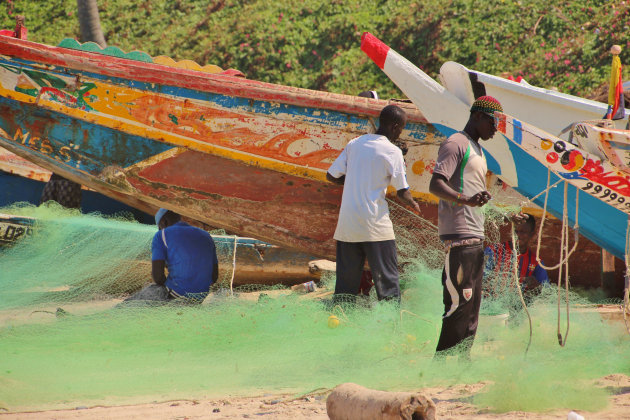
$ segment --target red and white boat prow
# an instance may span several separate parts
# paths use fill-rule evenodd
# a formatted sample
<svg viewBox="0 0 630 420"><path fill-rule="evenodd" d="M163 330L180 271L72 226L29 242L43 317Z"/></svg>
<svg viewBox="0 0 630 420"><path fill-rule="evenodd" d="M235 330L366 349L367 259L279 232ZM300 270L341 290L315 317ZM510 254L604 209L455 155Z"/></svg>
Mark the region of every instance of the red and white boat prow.
<svg viewBox="0 0 630 420"><path fill-rule="evenodd" d="M361 48L385 73L420 110L427 120L433 124L449 127L458 127L463 128L466 124L470 106L464 103L412 63L385 44L369 32L362 34Z"/></svg>
<svg viewBox="0 0 630 420"><path fill-rule="evenodd" d="M385 44L369 32L365 32L362 36L361 48L385 73L417 107L429 122L434 125L436 129L446 136L464 128L470 115L470 104L463 101L441 85L412 63ZM484 142L482 146L496 159L498 165L491 168L496 175L500 175L502 180L514 188L518 187L519 182L513 157L506 139L498 133L490 140Z"/></svg>

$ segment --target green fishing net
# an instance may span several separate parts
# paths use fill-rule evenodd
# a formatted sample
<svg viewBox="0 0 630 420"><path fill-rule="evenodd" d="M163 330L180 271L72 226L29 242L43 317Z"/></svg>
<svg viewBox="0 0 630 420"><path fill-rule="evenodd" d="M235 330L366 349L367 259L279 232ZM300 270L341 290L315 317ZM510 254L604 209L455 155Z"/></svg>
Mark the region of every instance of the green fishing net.
<svg viewBox="0 0 630 420"><path fill-rule="evenodd" d="M605 322L590 302L571 291L568 316L563 297L559 307L556 286L545 288L529 302L528 311L532 321L531 345L527 313L515 303L517 289L506 286L497 297L488 298L481 317L470 363L453 354L442 360L432 360L443 313L441 275L444 255L439 243L436 226L392 204L401 264L402 306L377 302L374 296L354 306L333 306L323 292L334 288L334 274L324 275L316 293L297 294L287 287L229 289L233 246L219 246L221 282L201 306L170 304L163 306L121 307L116 304L150 280L150 241L157 228L118 218L84 215L54 206L13 206L0 212L35 217L34 233L0 252L0 408L12 411L218 397L278 393L305 393L349 381L380 390L417 390L425 387L480 383L487 384L473 402L494 412L517 410L545 412L554 409L601 410L607 403L608 391L595 386L593 380L612 373L630 374L630 339L621 322ZM558 307L562 336L570 325L565 347L558 346ZM498 209L490 221L501 226L505 211ZM329 315L335 315L341 323L335 328L329 327Z"/></svg>

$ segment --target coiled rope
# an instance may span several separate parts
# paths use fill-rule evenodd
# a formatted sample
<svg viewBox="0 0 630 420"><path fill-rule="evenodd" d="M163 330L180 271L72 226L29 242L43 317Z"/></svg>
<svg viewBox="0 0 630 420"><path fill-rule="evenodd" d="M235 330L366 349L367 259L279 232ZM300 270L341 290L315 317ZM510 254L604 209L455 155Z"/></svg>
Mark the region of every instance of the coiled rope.
<svg viewBox="0 0 630 420"><path fill-rule="evenodd" d="M564 181L563 204L563 211L562 220L560 254L559 262L553 266L547 266L542 263L539 255L540 251L543 227L546 216L549 193L550 189L556 186L561 180L550 186L551 175L551 171L548 166L547 188L544 191L545 195L542 218L540 223L537 241L536 258L539 265L547 270L559 269L558 277L557 330L557 334L559 345L563 347L565 346L570 327L569 282L569 259L577 247L579 240L579 189L576 188L575 210L574 239L573 247L569 250L569 228L567 195L568 191L568 183ZM560 306L561 300L562 282L564 276L566 312L567 320L565 333L563 338L560 323L561 311Z"/></svg>

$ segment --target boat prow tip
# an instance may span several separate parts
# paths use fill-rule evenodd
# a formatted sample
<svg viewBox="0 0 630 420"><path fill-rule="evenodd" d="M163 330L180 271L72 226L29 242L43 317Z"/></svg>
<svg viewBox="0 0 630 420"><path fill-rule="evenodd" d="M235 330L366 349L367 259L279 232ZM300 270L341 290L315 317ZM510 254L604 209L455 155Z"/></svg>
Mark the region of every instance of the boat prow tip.
<svg viewBox="0 0 630 420"><path fill-rule="evenodd" d="M383 70L390 47L388 46L368 31L362 33L361 40L361 50L365 52L368 57L373 60L376 65Z"/></svg>

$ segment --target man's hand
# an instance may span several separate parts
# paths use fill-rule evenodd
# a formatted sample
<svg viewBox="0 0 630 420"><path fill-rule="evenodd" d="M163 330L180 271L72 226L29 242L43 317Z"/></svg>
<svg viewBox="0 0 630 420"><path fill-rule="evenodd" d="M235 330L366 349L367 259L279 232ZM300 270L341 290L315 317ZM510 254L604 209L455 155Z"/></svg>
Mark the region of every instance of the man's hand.
<svg viewBox="0 0 630 420"><path fill-rule="evenodd" d="M488 203L488 201L492 198L490 194L486 191L482 191L470 197L466 197L462 196L459 201L464 204L473 207L480 207Z"/></svg>
<svg viewBox="0 0 630 420"><path fill-rule="evenodd" d="M527 277L523 278L522 282L523 286L523 291L526 292L531 291L535 289L540 286L540 284L536 278L532 276Z"/></svg>
<svg viewBox="0 0 630 420"><path fill-rule="evenodd" d="M468 197L456 191L448 185L448 180L441 174L433 173L429 186L429 191L441 199L452 203L456 203L460 205L465 205L473 207L480 207L486 204L492 197L487 191L480 192L470 197Z"/></svg>
<svg viewBox="0 0 630 420"><path fill-rule="evenodd" d="M337 178L333 177L330 173L327 172L326 177L328 181L339 185L343 185L345 181L345 175L340 176L342 177Z"/></svg>
<svg viewBox="0 0 630 420"><path fill-rule="evenodd" d="M403 189L397 191L397 196L403 201L407 204L419 215L420 215L420 210L419 206L412 196L409 189Z"/></svg>
<svg viewBox="0 0 630 420"><path fill-rule="evenodd" d="M528 215L521 212L513 214L509 218L509 220L516 226L517 226L525 222L529 217Z"/></svg>

